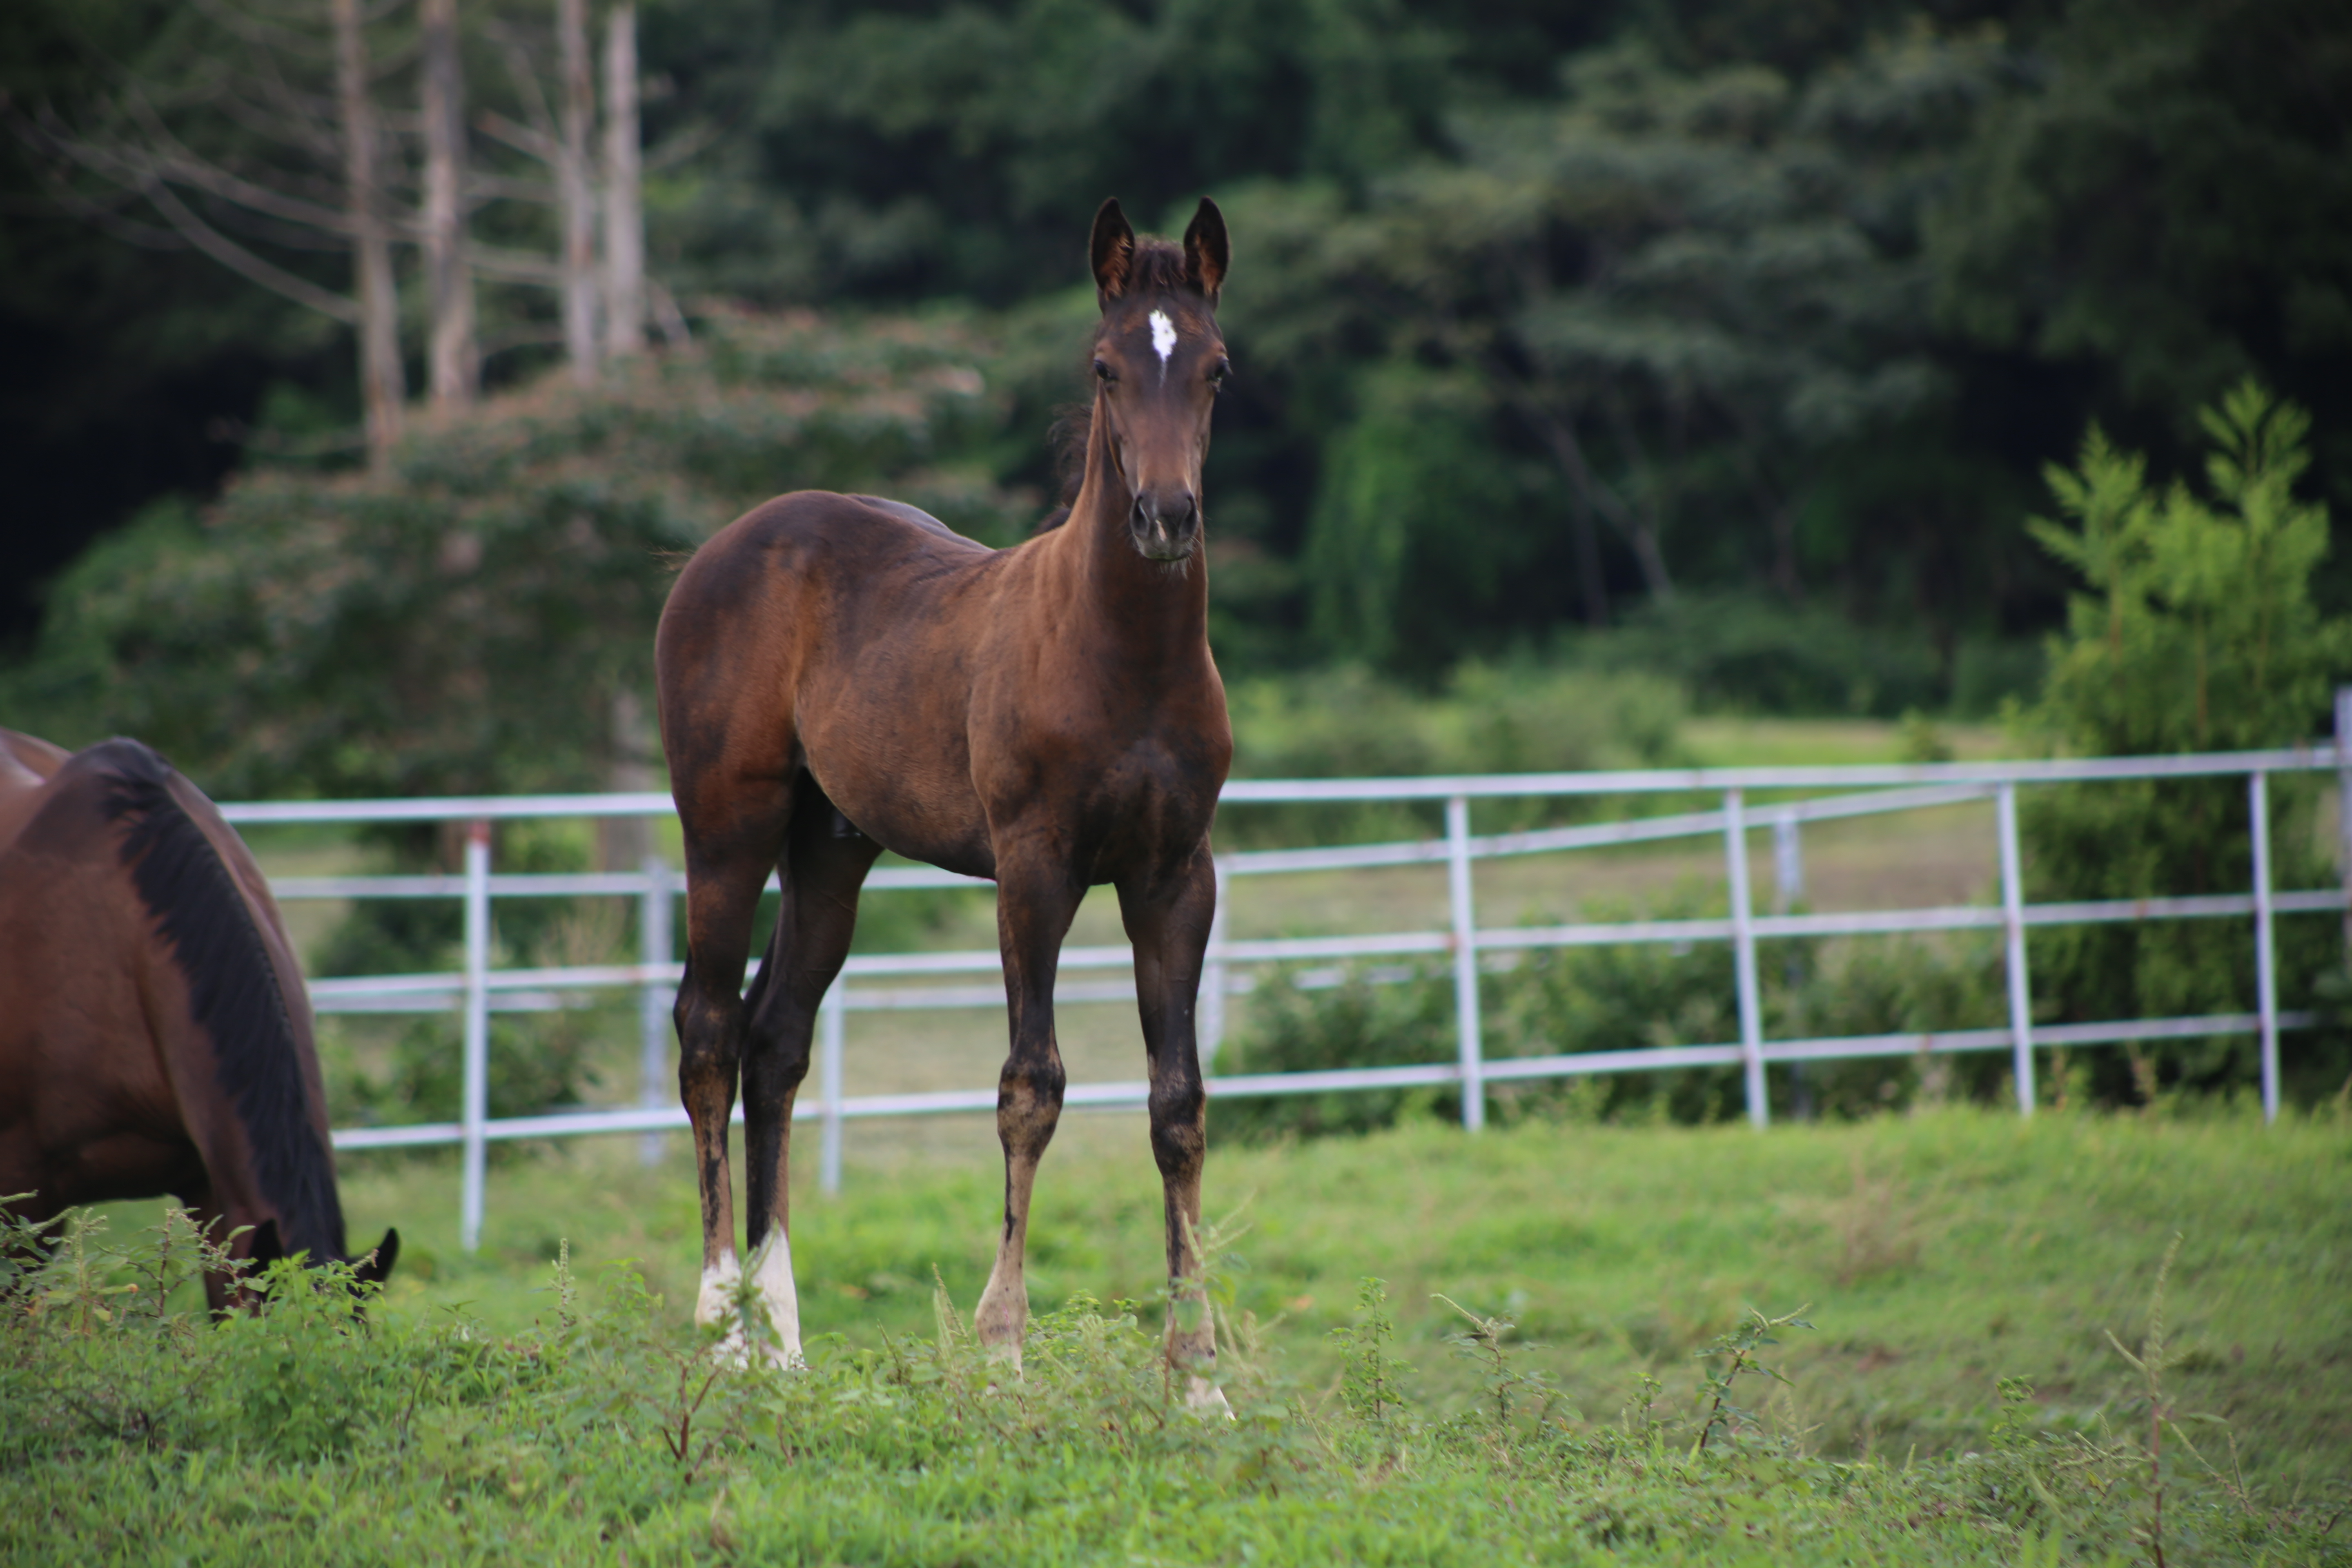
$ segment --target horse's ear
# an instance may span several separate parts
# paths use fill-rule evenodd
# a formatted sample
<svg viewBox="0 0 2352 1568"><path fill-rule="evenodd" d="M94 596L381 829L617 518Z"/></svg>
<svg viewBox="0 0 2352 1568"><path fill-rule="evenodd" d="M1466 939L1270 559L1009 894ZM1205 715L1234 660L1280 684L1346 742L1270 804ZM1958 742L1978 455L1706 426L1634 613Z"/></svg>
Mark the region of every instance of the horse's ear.
<svg viewBox="0 0 2352 1568"><path fill-rule="evenodd" d="M391 1274L398 1255L400 1243L396 1228L388 1228L383 1238L372 1251L357 1262L353 1268L354 1279L362 1285L382 1285Z"/></svg>
<svg viewBox="0 0 2352 1568"><path fill-rule="evenodd" d="M1123 293L1130 279L1135 246L1135 236L1116 198L1108 199L1098 210L1094 222L1090 242L1091 267L1098 289L1098 303L1105 306Z"/></svg>
<svg viewBox="0 0 2352 1568"><path fill-rule="evenodd" d="M1229 268L1230 255L1227 231L1220 210L1213 201L1203 196L1183 237L1187 279L1201 289L1213 308Z"/></svg>

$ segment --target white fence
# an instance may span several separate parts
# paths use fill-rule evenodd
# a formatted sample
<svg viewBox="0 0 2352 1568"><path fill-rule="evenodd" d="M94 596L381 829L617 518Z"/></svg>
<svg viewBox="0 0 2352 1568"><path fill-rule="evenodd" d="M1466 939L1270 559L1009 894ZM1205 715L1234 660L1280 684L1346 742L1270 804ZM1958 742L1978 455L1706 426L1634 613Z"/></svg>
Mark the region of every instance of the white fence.
<svg viewBox="0 0 2352 1568"><path fill-rule="evenodd" d="M1483 1125L1488 1083L1695 1067L1741 1066L1750 1121L1767 1123L1766 1064L2008 1049L2021 1115L2035 1104L2034 1048L2231 1033L2258 1034L2265 1119L2278 1111L2278 1035L2315 1020L2278 1006L2273 931L2279 914L2347 911L2345 889L2277 890L2271 885L2267 779L2273 773L2336 770L2352 868L2352 751L2319 746L2270 752L2169 757L1875 766L1746 768L1394 779L1233 782L1224 806L1346 802L1444 802L1445 837L1427 841L1244 852L1218 857L1220 900L1200 1006L1204 1065L1213 1067L1228 997L1248 990L1256 965L1446 955L1456 993L1456 1059L1414 1066L1208 1079L1212 1096L1276 1095L1433 1085L1458 1086L1465 1129ZM337 1130L338 1149L458 1144L463 1148L462 1242L471 1250L481 1230L486 1144L492 1140L671 1131L688 1125L667 1069L670 1004L682 967L670 957L678 874L656 858L634 874L517 875L492 871L490 823L520 818L654 816L672 812L667 795L636 794L227 805L221 809L234 824L452 822L469 824L461 876L278 878L278 899L419 898L463 900L465 967L458 973L316 979L310 995L319 1013L457 1013L462 1016L463 1111L457 1122ZM2249 894L2032 905L2024 903L2016 813L2019 788L2062 783L2233 775L2246 779L2252 847ZM1568 946L1717 941L1732 944L1740 1038L1725 1043L1487 1059L1481 1044L1481 957ZM1763 1036L1756 944L1765 939L1967 930L2004 931L2008 1025L1935 1033L1768 1041ZM1758 914L1752 902L1747 847L1751 826L1773 828L1784 895L1802 874L1797 850L1801 824L1947 805L1990 797L1997 807L2000 904L1892 910ZM2258 979L2252 1013L2036 1026L2032 1022L2024 932L2036 925L2251 917ZM1478 925L1473 866L1483 859L1719 835L1730 889L1727 917L1498 928ZM845 1015L858 1011L1003 1005L999 954L992 951L852 955L821 1010L814 1096L801 1099L796 1116L820 1123L822 1184L837 1189L844 1122L854 1118L992 1110L995 1089L849 1097L842 1089ZM645 1084L639 1107L492 1120L488 1114L489 1014L575 1006L593 993L620 988L640 993ZM1224 921L1237 879L1443 861L1448 870L1449 926L1378 934L1227 940ZM500 971L489 967L494 899L624 895L640 901L639 963ZM1553 796L1633 797L1694 794L1719 797L1720 808L1481 837L1469 832L1472 800ZM877 868L866 883L873 890L970 885L972 880L925 867ZM1071 1106L1142 1107L1146 1083L1072 1083ZM1130 952L1124 946L1065 948L1064 973L1130 970ZM1064 981L1059 1002L1132 998L1132 979ZM887 988L877 979L991 975L992 983ZM1754 791L1840 792L1751 805ZM2338 734L2352 732L2352 691L2338 697Z"/></svg>

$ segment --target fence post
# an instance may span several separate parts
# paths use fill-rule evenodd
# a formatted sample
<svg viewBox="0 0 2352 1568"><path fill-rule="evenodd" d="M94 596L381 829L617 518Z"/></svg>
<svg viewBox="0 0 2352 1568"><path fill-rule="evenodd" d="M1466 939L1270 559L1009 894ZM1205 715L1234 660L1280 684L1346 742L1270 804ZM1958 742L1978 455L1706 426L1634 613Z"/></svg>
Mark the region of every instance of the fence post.
<svg viewBox="0 0 2352 1568"><path fill-rule="evenodd" d="M1461 1072L1462 1118L1465 1130L1475 1132L1484 1127L1483 1055L1466 797L1455 795L1447 800L1446 817L1459 1058Z"/></svg>
<svg viewBox="0 0 2352 1568"><path fill-rule="evenodd" d="M2033 1113L2036 1097L2023 908L2021 868L2014 782L2003 782L1997 791L1997 815L2005 933L2005 958L2016 1096L2021 1116Z"/></svg>
<svg viewBox="0 0 2352 1568"><path fill-rule="evenodd" d="M1747 845L1743 792L1734 788L1724 793L1725 832L1738 1001L1748 1110L1751 1123L1759 1129L1769 1124L1769 1098L1761 1053L1761 1020Z"/></svg>
<svg viewBox="0 0 2352 1568"><path fill-rule="evenodd" d="M1804 900L1804 883L1800 820L1792 810L1777 815L1774 821L1775 881L1774 913L1788 914Z"/></svg>
<svg viewBox="0 0 2352 1568"><path fill-rule="evenodd" d="M2338 871L2347 901L2344 928L2347 964L2352 964L2352 686L2338 687L2335 700L2335 739L2338 773Z"/></svg>
<svg viewBox="0 0 2352 1568"><path fill-rule="evenodd" d="M836 975L821 1005L819 1012L820 1044L821 1142L820 1187L826 1195L838 1194L841 1184L844 1083L843 1079L843 1058L845 1018L845 984Z"/></svg>
<svg viewBox="0 0 2352 1568"><path fill-rule="evenodd" d="M669 963L673 956L673 894L667 866L657 854L648 854L641 864L646 885L641 908L641 963L647 972L640 992L641 1105L655 1110L676 1100L676 1090L667 1073L670 1004L675 989L656 973ZM646 1132L641 1141L640 1163L649 1167L658 1163L665 1140L661 1132Z"/></svg>
<svg viewBox="0 0 2352 1568"><path fill-rule="evenodd" d="M2260 1040L2261 1090L2265 1124L2275 1121L2279 1102L2279 1034L2274 950L2274 931L2265 773L2257 769L2249 774L2249 807L2251 819Z"/></svg>
<svg viewBox="0 0 2352 1568"><path fill-rule="evenodd" d="M1198 1058L1204 1074L1212 1068L1225 1028L1228 989L1228 968L1222 955L1227 929L1227 901L1230 892L1230 878L1223 862L1213 861L1215 909L1209 932L1198 1007Z"/></svg>
<svg viewBox="0 0 2352 1568"><path fill-rule="evenodd" d="M468 823L465 852L462 1149L460 1239L462 1250L470 1254L478 1249L483 1219L488 1098L488 972L490 940L489 877L490 824L483 819Z"/></svg>

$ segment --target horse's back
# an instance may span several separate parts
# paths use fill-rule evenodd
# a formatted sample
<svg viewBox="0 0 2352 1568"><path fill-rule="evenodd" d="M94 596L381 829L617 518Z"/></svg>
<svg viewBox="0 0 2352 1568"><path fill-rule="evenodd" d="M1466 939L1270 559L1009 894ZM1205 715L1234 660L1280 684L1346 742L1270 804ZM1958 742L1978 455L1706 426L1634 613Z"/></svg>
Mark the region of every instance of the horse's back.
<svg viewBox="0 0 2352 1568"><path fill-rule="evenodd" d="M984 574L1000 552L959 534L918 508L880 498L802 490L764 502L713 535L684 567L664 609L656 641L666 728L749 703L761 709L795 687L805 671L878 637L938 621L941 603Z"/></svg>
<svg viewBox="0 0 2352 1568"><path fill-rule="evenodd" d="M656 647L663 730L674 788L691 837L774 811L804 769L861 831L916 858L985 872L984 822L971 793L965 727L969 687L984 645L1003 630L1003 568L1013 556L957 534L919 509L881 498L803 490L763 503L714 535L688 564L666 605ZM895 805L877 800L865 784L878 770L891 775Z"/></svg>

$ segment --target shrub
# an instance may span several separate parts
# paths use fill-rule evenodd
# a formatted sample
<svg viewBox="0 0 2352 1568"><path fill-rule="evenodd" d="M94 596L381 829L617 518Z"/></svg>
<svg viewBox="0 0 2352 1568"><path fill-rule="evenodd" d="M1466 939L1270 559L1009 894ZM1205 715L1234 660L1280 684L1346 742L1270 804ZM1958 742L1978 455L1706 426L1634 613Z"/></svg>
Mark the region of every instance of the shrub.
<svg viewBox="0 0 2352 1568"><path fill-rule="evenodd" d="M1682 758L1677 735L1685 703L1672 682L1636 672L1609 672L1523 660L1500 664L1465 663L1438 695L1423 695L1356 665L1235 682L1227 692L1235 741L1234 777L1307 778L1601 770L1669 765ZM1247 807L1220 815L1220 845L1287 844L1431 836L1443 830L1436 807L1383 804ZM1591 811L1589 800L1482 801L1478 817L1482 830L1508 830Z"/></svg>
<svg viewBox="0 0 2352 1568"><path fill-rule="evenodd" d="M2211 442L2203 496L2180 480L2159 490L2138 456L2116 450L2095 426L2085 437L2077 468L2048 472L2063 521L2032 521L2036 539L2083 576L2089 591L2072 599L2066 633L2052 640L2049 681L2037 703L2019 716L2020 734L2051 751L2081 755L2129 755L2266 748L2304 742L2322 730L2334 682L2352 675L2352 623L2324 616L2311 598L2312 576L2329 546L2327 509L2292 493L2308 464L2308 416L2247 382L2201 416ZM2126 900L2246 892L2251 886L2251 830L2244 782L2222 778L2105 784L2030 792L2021 804L2029 896L2036 900ZM2044 929L2032 934L2029 963L2037 995L2054 1018L2081 1021L2245 1011L2254 998L2254 949L2245 922L2196 920ZM2252 1036L2146 1042L2094 1058L2093 1087L2109 1100L2137 1099L2158 1084L2211 1091L2257 1079ZM2273 885L2285 889L2326 885L2336 879L2315 831L2319 782L2306 774L2271 780ZM2281 994L2285 1006L2307 1005L2319 977L2340 959L2335 921L2288 918L2276 929ZM2352 1062L2340 1037L2290 1052L2287 1076L2306 1093L2333 1089Z"/></svg>
<svg viewBox="0 0 2352 1568"><path fill-rule="evenodd" d="M1536 949L1481 978L1483 1046L1488 1059L1732 1043L1739 1038L1731 947L1723 941ZM1996 1025L2004 1018L1999 949L1993 942L1860 939L1839 942L1779 942L1762 944L1759 965L1767 1038L1943 1031ZM1367 965L1276 973L1253 995L1246 1021L1218 1064L1225 1073L1268 1073L1449 1062L1458 1054L1451 969ZM1539 1117L1698 1124L1745 1114L1742 1071L1728 1066L1497 1083L1488 1089L1490 1118L1499 1122ZM1997 1100L2009 1066L1998 1052L1962 1056L1880 1058L1771 1069L1770 1093L1779 1113L1850 1117L1954 1099ZM1248 1141L1360 1132L1421 1116L1458 1119L1459 1095L1432 1088L1218 1100L1215 1134ZM1719 906L1686 889L1647 914L1664 920L1720 915ZM1631 920L1632 910L1588 910L1589 920Z"/></svg>

